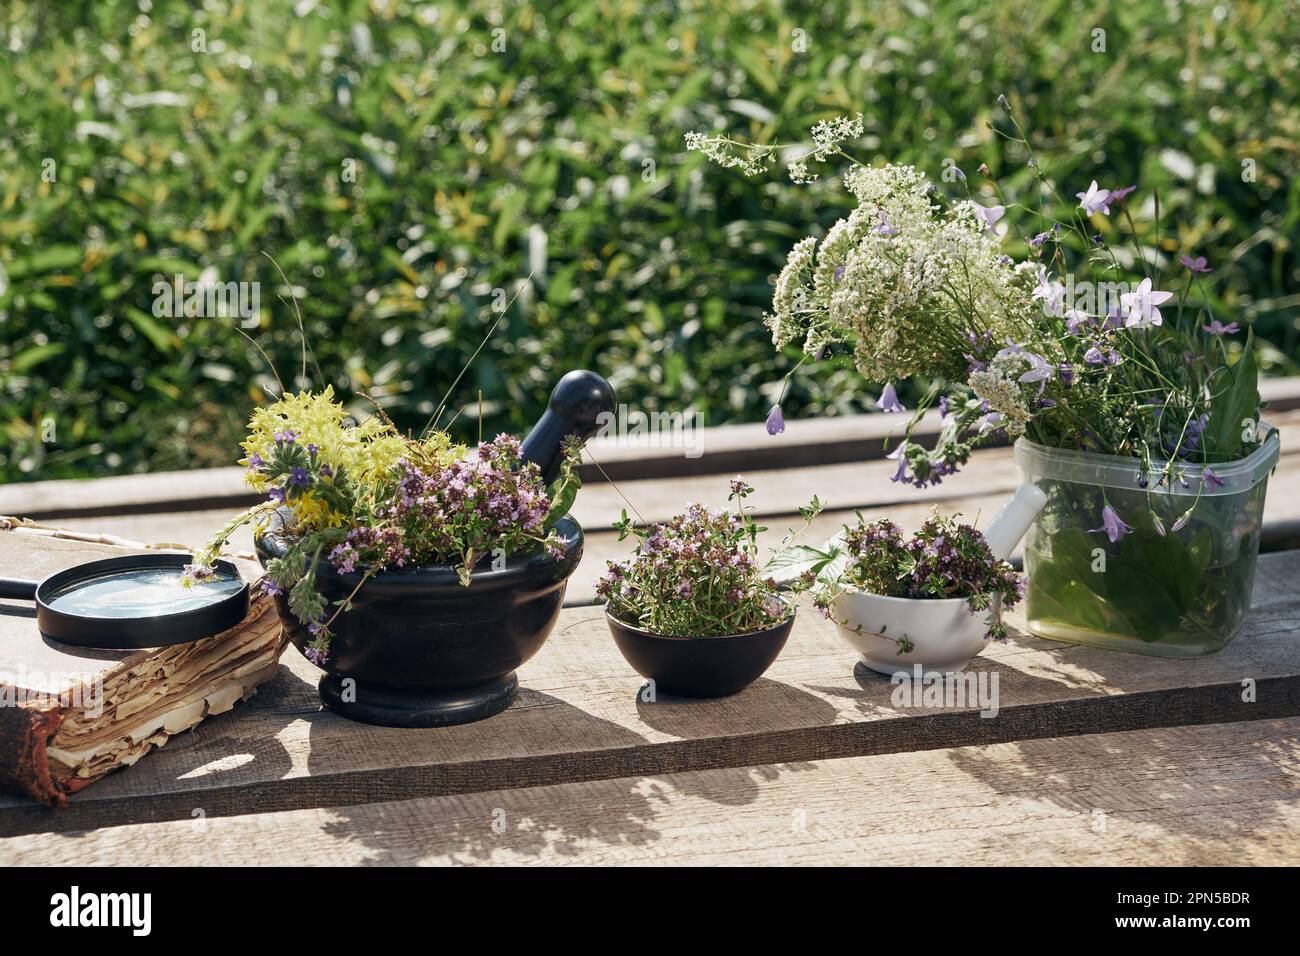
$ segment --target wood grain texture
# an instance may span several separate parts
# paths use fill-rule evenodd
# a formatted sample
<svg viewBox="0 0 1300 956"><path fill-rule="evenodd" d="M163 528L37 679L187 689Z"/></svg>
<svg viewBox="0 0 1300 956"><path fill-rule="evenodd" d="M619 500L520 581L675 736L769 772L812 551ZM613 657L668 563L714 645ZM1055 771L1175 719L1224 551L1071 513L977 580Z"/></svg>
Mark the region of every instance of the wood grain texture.
<svg viewBox="0 0 1300 956"><path fill-rule="evenodd" d="M855 656L830 624L803 607L788 646L767 675L741 694L724 700L642 699L640 679L619 656L597 609L569 609L540 655L520 670L522 689L517 705L486 722L440 730L395 730L355 724L318 709L315 669L291 650L282 660L281 671L248 706L179 737L152 759L106 779L56 814L16 799L0 799L0 835L188 818L198 808L208 817L365 803L633 776L902 752L1126 730L1285 717L1300 715L1299 552L1261 557L1253 607L1241 635L1219 655L1192 661L1160 659L1065 645L1016 634L1008 644L991 646L970 668L998 684L998 714L982 718L978 703L947 707L903 706L887 678L854 671ZM1253 682L1254 700L1245 700L1245 681Z"/></svg>
<svg viewBox="0 0 1300 956"><path fill-rule="evenodd" d="M671 491L667 511L662 510L654 488L682 488L685 495L715 496L720 477L748 471L763 472L754 483L790 486L794 493L772 513L792 513L814 493L834 492L833 507L888 504L891 497L906 502L919 500L916 492L887 483L894 467L882 460L888 438L895 442L907 417L876 414L792 422L781 436L768 436L761 424L720 426L698 430L691 447L646 448L636 442L596 439L580 473L590 489L580 496L575 514L586 527L608 527L609 515L617 516L621 501L611 510L611 499L619 497L604 479L611 476L649 520L661 520L681 508L683 496ZM244 484L242 468L230 467L81 480L30 482L0 487L0 513L43 520L223 510L231 514L257 499ZM1264 418L1279 428L1284 456L1300 448L1300 379L1275 380L1260 391L1274 401ZM1000 463L1013 474L1012 483L969 465L961 475L923 494L938 499L1015 486L1010 448L990 448L981 453L986 468ZM925 440L937 433L937 416L930 415L915 434ZM603 491L585 512L584 500L604 484ZM825 480L816 480L819 471L826 471Z"/></svg>
<svg viewBox="0 0 1300 956"><path fill-rule="evenodd" d="M1296 864L1300 856L1300 719L1088 735L911 753L648 776L352 806L109 827L89 832L30 835L0 840L0 863L33 862L84 865L439 865L476 863L558 865L1142 865L1147 866Z"/></svg>

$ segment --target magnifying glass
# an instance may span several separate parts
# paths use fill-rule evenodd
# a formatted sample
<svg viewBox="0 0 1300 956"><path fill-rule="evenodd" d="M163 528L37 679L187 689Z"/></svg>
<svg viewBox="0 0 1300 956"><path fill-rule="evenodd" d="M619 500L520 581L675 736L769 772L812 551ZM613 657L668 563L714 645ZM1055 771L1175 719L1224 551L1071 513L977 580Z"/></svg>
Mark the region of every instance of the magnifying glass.
<svg viewBox="0 0 1300 956"><path fill-rule="evenodd" d="M53 574L40 582L0 578L0 598L36 601L38 629L48 638L76 646L106 649L134 649L173 645L194 641L217 634L241 622L249 611L249 587L231 562L217 560L212 577L186 588L183 583L184 568L192 562L191 555L161 553L124 556L89 562Z"/></svg>

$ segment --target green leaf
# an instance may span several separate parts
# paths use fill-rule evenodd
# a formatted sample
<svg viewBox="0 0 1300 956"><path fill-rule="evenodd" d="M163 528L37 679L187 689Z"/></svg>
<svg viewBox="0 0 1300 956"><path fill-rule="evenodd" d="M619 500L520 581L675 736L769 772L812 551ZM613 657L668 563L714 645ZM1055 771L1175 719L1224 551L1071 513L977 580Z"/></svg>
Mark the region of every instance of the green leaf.
<svg viewBox="0 0 1300 956"><path fill-rule="evenodd" d="M796 545L779 552L772 557L764 569L764 573L783 581L795 581L809 571L820 576L827 570L837 567L841 568L848 558L838 545L829 546L825 550L806 545Z"/></svg>
<svg viewBox="0 0 1300 956"><path fill-rule="evenodd" d="M572 471L561 481L556 483L551 492L551 506L544 523L544 529L548 530L554 527L556 523L568 513L574 502L581 486L581 482L577 475L576 471Z"/></svg>
<svg viewBox="0 0 1300 956"><path fill-rule="evenodd" d="M1029 591L1035 617L1046 617L1102 633L1134 634L1126 615L1107 598L1111 567L1108 563L1106 572L1094 570L1096 559L1094 552L1102 545L1081 528L1063 528L1051 536L1049 552L1036 559L1029 581Z"/></svg>
<svg viewBox="0 0 1300 956"><path fill-rule="evenodd" d="M155 347L164 352L173 351L180 348L182 342L176 334L162 325L152 316L138 308L128 307L125 311L125 315L135 328L151 342Z"/></svg>
<svg viewBox="0 0 1300 956"><path fill-rule="evenodd" d="M278 211L273 207L269 206L258 210L244 220L235 238L235 244L237 248L246 248L253 238L259 235L266 224Z"/></svg>
<svg viewBox="0 0 1300 956"><path fill-rule="evenodd" d="M519 215L523 211L527 196L523 190L517 190L506 195L502 201L493 232L493 246L498 250L504 249L507 241L515 230Z"/></svg>
<svg viewBox="0 0 1300 956"><path fill-rule="evenodd" d="M1212 462L1230 461L1242 457L1245 438L1252 428L1250 422L1257 422L1260 399L1258 389L1258 370L1251 329L1240 357L1222 377L1224 385L1212 396L1208 423L1202 438L1207 456Z"/></svg>
<svg viewBox="0 0 1300 956"><path fill-rule="evenodd" d="M1097 558L1095 552L1102 545L1080 527L1069 527L1061 530L1051 537L1051 560L1068 578L1078 582L1099 597L1106 598L1106 573L1093 569Z"/></svg>
<svg viewBox="0 0 1300 956"><path fill-rule="evenodd" d="M1203 579L1211 557L1213 537L1208 528L1200 528L1188 544L1171 534L1161 535L1155 531L1150 511L1135 511L1130 517L1135 529L1124 537L1116 553L1113 547L1106 550L1104 571L1095 571L1095 550L1102 545L1080 528L1065 528L1051 537L1051 553L1036 562L1029 583L1036 616L1047 616L1102 633L1128 634L1150 643L1161 639L1180 627L1184 616L1193 608L1204 587Z"/></svg>
<svg viewBox="0 0 1300 956"><path fill-rule="evenodd" d="M169 281L175 274L180 274L188 279L197 280L202 272L202 268L198 264L185 260L173 257L153 256L148 256L140 258L136 265L138 273L160 273Z"/></svg>
<svg viewBox="0 0 1300 956"><path fill-rule="evenodd" d="M17 354L10 363L11 371L15 373L24 373L46 360L61 354L65 349L64 343L48 343L43 345L35 346Z"/></svg>
<svg viewBox="0 0 1300 956"><path fill-rule="evenodd" d="M62 271L79 265L83 260L83 254L80 246L65 244L51 246L14 261L6 267L10 279L18 279L41 273Z"/></svg>

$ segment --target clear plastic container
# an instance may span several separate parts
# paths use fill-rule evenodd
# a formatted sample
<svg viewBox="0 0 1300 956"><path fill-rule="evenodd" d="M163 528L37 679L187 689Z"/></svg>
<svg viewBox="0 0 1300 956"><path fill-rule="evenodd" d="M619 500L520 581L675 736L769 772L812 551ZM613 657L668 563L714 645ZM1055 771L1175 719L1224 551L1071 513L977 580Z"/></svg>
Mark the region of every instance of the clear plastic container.
<svg viewBox="0 0 1300 956"><path fill-rule="evenodd" d="M1277 462L1280 446L1276 430L1261 422L1263 444L1244 459L1211 467L1223 484L1205 488L1200 465L1185 465L1181 478L1155 488L1161 462L1147 488L1139 487L1141 471L1138 460L1046 447L1021 438L1015 444L1015 461L1027 480L1037 483L1047 495L1047 502L1027 534L1025 545L1026 611L1029 632L1041 637L1152 655L1187 658L1213 653L1225 646L1238 632L1250 603L1268 477ZM1131 529L1113 544L1102 530L1104 505L1109 504Z"/></svg>

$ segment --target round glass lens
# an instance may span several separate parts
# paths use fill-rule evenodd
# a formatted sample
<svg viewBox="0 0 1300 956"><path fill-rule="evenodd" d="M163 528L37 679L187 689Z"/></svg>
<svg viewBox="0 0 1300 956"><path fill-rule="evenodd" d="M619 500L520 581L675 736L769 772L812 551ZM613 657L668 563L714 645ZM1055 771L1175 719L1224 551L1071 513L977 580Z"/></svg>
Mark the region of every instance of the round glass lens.
<svg viewBox="0 0 1300 956"><path fill-rule="evenodd" d="M61 612L86 617L127 619L153 617L183 613L216 604L239 592L244 585L242 579L217 572L211 580L184 587L182 568L137 568L72 583L49 601L49 607Z"/></svg>

